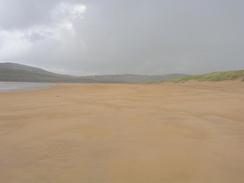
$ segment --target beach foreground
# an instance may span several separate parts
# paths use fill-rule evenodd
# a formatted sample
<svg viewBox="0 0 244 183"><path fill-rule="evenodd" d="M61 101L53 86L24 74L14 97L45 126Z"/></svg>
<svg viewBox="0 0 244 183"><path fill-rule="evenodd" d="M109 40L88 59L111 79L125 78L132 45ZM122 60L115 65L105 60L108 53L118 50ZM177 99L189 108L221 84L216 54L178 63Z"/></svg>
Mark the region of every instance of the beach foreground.
<svg viewBox="0 0 244 183"><path fill-rule="evenodd" d="M91 183L164 183L244 183L244 82L236 81L228 82L194 82L183 84L154 84L150 85L104 84L62 84L45 90L8 93L0 93L0 181L6 183L61 183L74 182Z"/></svg>

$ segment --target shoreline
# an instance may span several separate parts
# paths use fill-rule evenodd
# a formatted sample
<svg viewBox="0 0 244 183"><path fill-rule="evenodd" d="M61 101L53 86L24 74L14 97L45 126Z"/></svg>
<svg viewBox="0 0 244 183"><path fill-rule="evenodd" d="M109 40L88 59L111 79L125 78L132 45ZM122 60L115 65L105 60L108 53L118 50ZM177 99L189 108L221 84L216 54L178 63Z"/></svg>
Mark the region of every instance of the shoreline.
<svg viewBox="0 0 244 183"><path fill-rule="evenodd" d="M0 93L20 92L35 91L40 90L47 89L56 85L58 84L54 83L45 83L27 82L0 82Z"/></svg>

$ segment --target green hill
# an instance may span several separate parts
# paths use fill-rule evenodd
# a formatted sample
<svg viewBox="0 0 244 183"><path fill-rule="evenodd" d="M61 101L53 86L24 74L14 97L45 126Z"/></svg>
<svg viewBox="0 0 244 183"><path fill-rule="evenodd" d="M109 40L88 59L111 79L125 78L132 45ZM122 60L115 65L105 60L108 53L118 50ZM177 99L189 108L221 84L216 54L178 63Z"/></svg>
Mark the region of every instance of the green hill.
<svg viewBox="0 0 244 183"><path fill-rule="evenodd" d="M236 71L232 71L216 72L206 74L196 75L189 76L183 77L175 80L173 81L179 82L194 81L217 81L234 80L239 80L244 81L244 70L240 70Z"/></svg>
<svg viewBox="0 0 244 183"><path fill-rule="evenodd" d="M53 73L39 68L13 63L0 63L0 81L6 82L10 81L11 82L90 82L90 80L85 78L80 79L80 78L72 76L60 74Z"/></svg>
<svg viewBox="0 0 244 183"><path fill-rule="evenodd" d="M13 63L0 63L0 81L7 82L5 81L13 82L11 81L18 82L53 82L88 83L160 83L161 81L170 80L182 77L187 75L180 74L158 75L135 75L131 74L113 75L105 75L83 76L73 76L54 73L45 70L40 68Z"/></svg>

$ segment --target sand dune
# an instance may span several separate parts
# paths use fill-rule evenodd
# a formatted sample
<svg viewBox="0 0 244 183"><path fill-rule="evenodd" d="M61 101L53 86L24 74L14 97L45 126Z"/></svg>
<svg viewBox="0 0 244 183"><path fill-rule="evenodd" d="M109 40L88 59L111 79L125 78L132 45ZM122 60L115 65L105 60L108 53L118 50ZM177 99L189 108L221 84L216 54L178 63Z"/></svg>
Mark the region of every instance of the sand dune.
<svg viewBox="0 0 244 183"><path fill-rule="evenodd" d="M171 84L137 85L115 84L59 85L49 89L38 91L7 93L0 94L0 181L6 183L65 183L69 182L94 183L206 183L244 183L244 82L223 82L203 83L191 82L184 84Z"/></svg>

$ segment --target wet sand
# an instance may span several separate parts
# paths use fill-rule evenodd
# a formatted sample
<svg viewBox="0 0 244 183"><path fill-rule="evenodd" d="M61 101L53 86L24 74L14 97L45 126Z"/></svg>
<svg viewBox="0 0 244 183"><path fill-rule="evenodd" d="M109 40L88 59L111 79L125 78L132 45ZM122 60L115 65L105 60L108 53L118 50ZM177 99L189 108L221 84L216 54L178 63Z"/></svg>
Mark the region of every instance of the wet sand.
<svg viewBox="0 0 244 183"><path fill-rule="evenodd" d="M0 94L0 182L9 183L105 183L229 183L244 183L244 82L237 82L200 83L194 82L183 84L134 85L118 84L88 84L84 85L74 84L65 84L38 91L29 91Z"/></svg>

